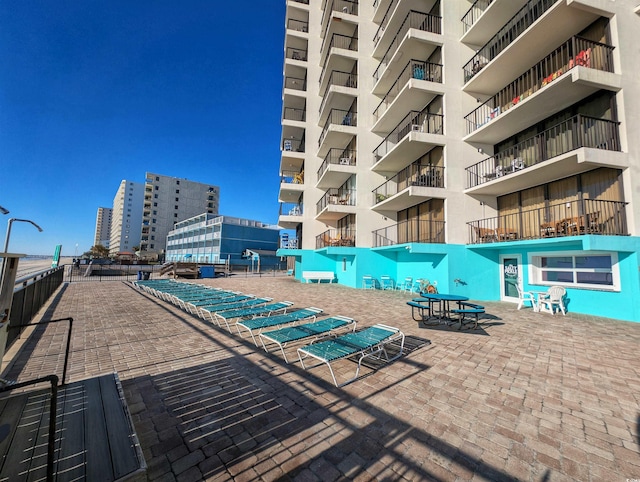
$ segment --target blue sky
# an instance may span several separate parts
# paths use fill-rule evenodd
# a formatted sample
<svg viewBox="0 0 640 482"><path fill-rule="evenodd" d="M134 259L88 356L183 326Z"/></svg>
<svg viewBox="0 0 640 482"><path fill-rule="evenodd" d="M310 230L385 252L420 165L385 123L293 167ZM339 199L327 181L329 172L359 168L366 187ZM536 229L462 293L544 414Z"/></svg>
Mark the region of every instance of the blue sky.
<svg viewBox="0 0 640 482"><path fill-rule="evenodd" d="M56 244L63 244L63 255L80 254L92 247L97 207L110 207L121 179L143 182L147 171L219 185L221 214L278 223L278 179L285 1L231 3L214 0L125 0L82 1L1 0L0 11L0 204L12 212L0 217L2 240L10 217L31 219L45 230L41 233L27 223L13 222L9 251L31 254L52 254Z"/></svg>

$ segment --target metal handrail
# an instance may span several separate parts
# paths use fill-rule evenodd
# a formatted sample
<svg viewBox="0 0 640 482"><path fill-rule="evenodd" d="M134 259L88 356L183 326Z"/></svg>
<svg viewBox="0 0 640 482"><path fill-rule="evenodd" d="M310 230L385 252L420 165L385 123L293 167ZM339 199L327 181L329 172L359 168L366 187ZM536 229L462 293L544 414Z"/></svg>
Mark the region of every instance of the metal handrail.
<svg viewBox="0 0 640 482"><path fill-rule="evenodd" d="M296 90L306 91L306 81L305 79L288 76L284 78L284 87Z"/></svg>
<svg viewBox="0 0 640 482"><path fill-rule="evenodd" d="M328 168L330 164L356 166L356 149L345 149L333 148L329 150L317 172L317 179L319 180Z"/></svg>
<svg viewBox="0 0 640 482"><path fill-rule="evenodd" d="M286 58L294 60L307 61L307 50L305 49L295 48L291 47L287 47L285 55L286 55Z"/></svg>
<svg viewBox="0 0 640 482"><path fill-rule="evenodd" d="M551 127L540 133L466 168L467 174L467 188L471 188L484 183L492 181L503 176L507 176L555 157L580 148L585 147L616 151L620 151L621 147L618 127L620 122L604 119L600 119L578 114Z"/></svg>
<svg viewBox="0 0 640 482"><path fill-rule="evenodd" d="M410 28L414 28L423 31L431 32L437 34L442 34L442 17L439 16L411 10L408 13L398 31L394 37L373 75L375 81L379 80L382 73L381 68L387 65L401 41Z"/></svg>
<svg viewBox="0 0 640 482"><path fill-rule="evenodd" d="M621 201L610 201L594 199L583 199L571 201L563 201L537 208L468 222L470 244L550 238L589 234L596 235L629 235L627 226L625 209L628 203Z"/></svg>
<svg viewBox="0 0 640 482"><path fill-rule="evenodd" d="M356 231L352 229L330 229L316 236L316 249L320 249L325 247L338 246L344 246L351 247L355 246Z"/></svg>
<svg viewBox="0 0 640 482"><path fill-rule="evenodd" d="M537 20L559 0L529 0L526 5L521 8L477 53L468 63L463 66L464 78L468 81L480 71L492 60L513 42L529 27Z"/></svg>
<svg viewBox="0 0 640 482"><path fill-rule="evenodd" d="M337 205L356 206L356 189L330 188L325 193L321 199L316 204L318 214L329 205Z"/></svg>
<svg viewBox="0 0 640 482"><path fill-rule="evenodd" d="M534 66L466 116L467 126L467 134L471 133L516 105L564 73L578 66L609 72L613 72L613 46L590 40L582 37L574 36L557 48Z"/></svg>
<svg viewBox="0 0 640 482"><path fill-rule="evenodd" d="M357 88L357 74L347 72L337 71L333 70L330 74L320 106L319 113L321 113L324 108L326 103L329 96L331 86L339 86L353 88Z"/></svg>
<svg viewBox="0 0 640 482"><path fill-rule="evenodd" d="M349 110L336 109L332 109L329 113L329 115L319 138L318 144L319 148L322 144L328 131L330 125L357 126L357 112Z"/></svg>
<svg viewBox="0 0 640 482"><path fill-rule="evenodd" d="M377 204L398 193L412 186L434 187L439 188L444 187L444 167L417 163L419 164L412 164L400 171L390 179L379 186L372 190L374 197L374 204Z"/></svg>
<svg viewBox="0 0 640 482"><path fill-rule="evenodd" d="M388 154L388 152L411 132L416 131L440 134L443 134L444 115L430 113L426 110L429 106L421 111L410 111L373 151L374 157L374 163L379 161L383 157Z"/></svg>
<svg viewBox="0 0 640 482"><path fill-rule="evenodd" d="M476 0L462 18L461 20L463 24L463 33L466 33L473 25L484 12L493 1L494 0Z"/></svg>
<svg viewBox="0 0 640 482"><path fill-rule="evenodd" d="M425 220L412 219L403 221L393 225L373 231L373 247L380 247L408 243L445 243L445 221Z"/></svg>
<svg viewBox="0 0 640 482"><path fill-rule="evenodd" d="M407 82L411 79L424 80L442 83L442 73L443 65L430 62L411 59L406 65L374 111L373 114L376 120L385 112L388 107L395 99Z"/></svg>
<svg viewBox="0 0 640 482"><path fill-rule="evenodd" d="M374 45L377 45L391 17L391 14L399 2L399 0L393 0L389 5L381 22L373 38Z"/></svg>

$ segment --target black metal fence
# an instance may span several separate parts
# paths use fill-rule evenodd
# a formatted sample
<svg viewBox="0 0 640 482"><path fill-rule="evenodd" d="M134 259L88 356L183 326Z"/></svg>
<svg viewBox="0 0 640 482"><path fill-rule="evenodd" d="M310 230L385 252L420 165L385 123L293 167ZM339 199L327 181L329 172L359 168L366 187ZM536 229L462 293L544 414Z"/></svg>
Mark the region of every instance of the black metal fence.
<svg viewBox="0 0 640 482"><path fill-rule="evenodd" d="M133 264L73 264L65 267L65 281L70 282L112 281L129 281L152 278L160 276L161 265Z"/></svg>
<svg viewBox="0 0 640 482"><path fill-rule="evenodd" d="M9 328L7 338L7 347L11 346L14 340L19 337L23 327L31 321L33 317L47 301L63 282L64 269L60 267L33 274L16 280L16 288L14 291L10 317Z"/></svg>

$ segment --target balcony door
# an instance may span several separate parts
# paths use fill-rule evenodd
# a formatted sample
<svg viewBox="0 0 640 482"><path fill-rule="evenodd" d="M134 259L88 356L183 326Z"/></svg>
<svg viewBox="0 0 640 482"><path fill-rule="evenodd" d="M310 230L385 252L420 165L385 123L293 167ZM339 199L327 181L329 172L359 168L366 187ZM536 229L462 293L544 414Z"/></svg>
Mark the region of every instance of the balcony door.
<svg viewBox="0 0 640 482"><path fill-rule="evenodd" d="M521 291L523 287L522 284L522 272L523 268L521 255L516 254L514 255L500 255L500 293L502 301L514 302L518 302L519 299L516 285L519 285Z"/></svg>

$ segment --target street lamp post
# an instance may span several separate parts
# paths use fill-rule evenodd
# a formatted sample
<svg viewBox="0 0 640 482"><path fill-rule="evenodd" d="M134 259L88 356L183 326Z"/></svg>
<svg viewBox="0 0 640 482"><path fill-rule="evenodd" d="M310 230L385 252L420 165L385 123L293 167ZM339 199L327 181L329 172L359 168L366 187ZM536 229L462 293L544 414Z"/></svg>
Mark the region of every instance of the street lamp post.
<svg viewBox="0 0 640 482"><path fill-rule="evenodd" d="M31 224L38 229L39 232L42 232L43 230L41 227L31 220L14 218L10 218L8 221L8 225L5 239L4 250L5 254L8 250L9 242L11 231L12 225L14 221L22 222L26 222Z"/></svg>

